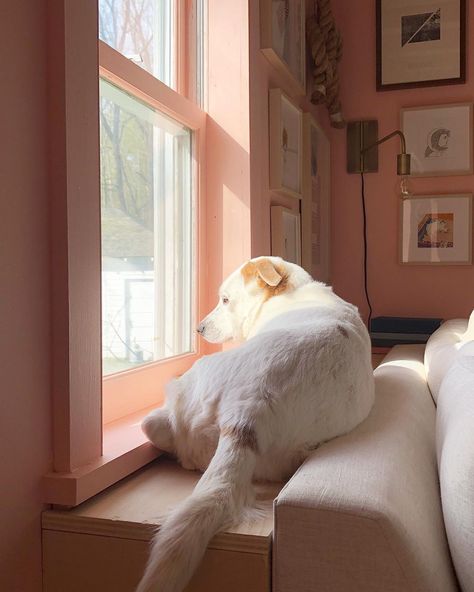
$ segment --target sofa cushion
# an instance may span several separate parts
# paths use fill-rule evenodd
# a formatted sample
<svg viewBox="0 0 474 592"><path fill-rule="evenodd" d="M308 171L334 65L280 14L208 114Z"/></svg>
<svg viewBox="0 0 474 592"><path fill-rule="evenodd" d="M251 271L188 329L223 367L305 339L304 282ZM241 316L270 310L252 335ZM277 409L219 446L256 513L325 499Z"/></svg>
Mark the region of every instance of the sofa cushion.
<svg viewBox="0 0 474 592"><path fill-rule="evenodd" d="M463 338L468 326L467 320L463 319L454 319L443 323L440 328L431 335L426 345L424 358L425 368L428 384L432 395L435 402L437 402L440 386L443 379L454 360L462 344Z"/></svg>
<svg viewBox="0 0 474 592"><path fill-rule="evenodd" d="M443 512L449 544L453 561L463 592L474 592L474 340L463 346L441 385L438 402L436 439Z"/></svg>
<svg viewBox="0 0 474 592"><path fill-rule="evenodd" d="M375 372L376 397L374 407L368 418L352 432L324 444L307 459L281 492L276 501L273 557L273 592L454 592L457 588L444 528L439 492L435 444L435 408L426 381L423 360L423 346L395 346Z"/></svg>
<svg viewBox="0 0 474 592"><path fill-rule="evenodd" d="M460 358L463 357L470 357L474 356L474 338L470 341L466 343L463 343L459 351L456 361Z"/></svg>
<svg viewBox="0 0 474 592"><path fill-rule="evenodd" d="M463 334L462 341L466 342L474 340L474 309L471 314L469 319L468 326L465 333Z"/></svg>

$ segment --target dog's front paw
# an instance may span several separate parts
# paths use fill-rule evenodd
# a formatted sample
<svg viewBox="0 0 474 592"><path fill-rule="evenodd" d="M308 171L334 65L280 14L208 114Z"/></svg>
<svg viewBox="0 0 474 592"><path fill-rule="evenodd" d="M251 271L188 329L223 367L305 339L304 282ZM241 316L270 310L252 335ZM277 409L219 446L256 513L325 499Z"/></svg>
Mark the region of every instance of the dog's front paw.
<svg viewBox="0 0 474 592"><path fill-rule="evenodd" d="M171 425L168 410L160 408L153 411L144 418L141 425L141 429L150 441L158 448L164 451L172 453L174 452L174 439Z"/></svg>

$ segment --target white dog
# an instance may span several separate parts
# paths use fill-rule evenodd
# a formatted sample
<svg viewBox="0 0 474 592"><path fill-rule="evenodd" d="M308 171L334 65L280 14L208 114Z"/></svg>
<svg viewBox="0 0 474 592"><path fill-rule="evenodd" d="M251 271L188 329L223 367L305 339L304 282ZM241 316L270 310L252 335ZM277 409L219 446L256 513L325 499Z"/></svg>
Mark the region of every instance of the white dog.
<svg viewBox="0 0 474 592"><path fill-rule="evenodd" d="M143 422L143 431L158 448L175 454L184 468L206 470L192 494L167 518L156 536L146 571L136 592L181 592L199 563L212 536L238 519L245 506L252 503L252 479L281 480L292 474L307 455L321 443L351 430L367 417L374 400L370 339L355 307L335 295L330 287L315 281L301 268L276 257L261 257L249 261L232 274L221 286L219 304L200 324L198 332L210 342L221 343L231 339L245 340L241 347L202 358L187 372L169 385L165 406L152 412Z"/></svg>

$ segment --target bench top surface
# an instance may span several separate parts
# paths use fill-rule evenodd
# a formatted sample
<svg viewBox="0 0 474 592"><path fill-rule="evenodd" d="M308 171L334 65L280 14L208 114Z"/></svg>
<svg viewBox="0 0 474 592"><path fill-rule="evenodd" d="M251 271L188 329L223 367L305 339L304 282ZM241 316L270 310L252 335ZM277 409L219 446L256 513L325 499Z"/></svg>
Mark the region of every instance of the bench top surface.
<svg viewBox="0 0 474 592"><path fill-rule="evenodd" d="M185 470L174 461L162 457L135 473L75 508L68 510L48 510L43 513L43 529L143 540L149 540L165 516L181 501L190 495L201 475L197 472ZM209 546L214 548L240 550L250 552L264 552L270 546L273 527L273 501L284 484L256 484L257 500L259 510L226 532L216 535Z"/></svg>

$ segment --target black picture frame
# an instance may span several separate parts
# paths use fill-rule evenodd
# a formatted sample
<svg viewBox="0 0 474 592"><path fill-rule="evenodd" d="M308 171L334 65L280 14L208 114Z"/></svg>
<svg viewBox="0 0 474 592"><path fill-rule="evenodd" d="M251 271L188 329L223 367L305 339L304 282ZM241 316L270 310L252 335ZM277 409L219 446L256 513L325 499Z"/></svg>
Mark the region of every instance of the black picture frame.
<svg viewBox="0 0 474 592"><path fill-rule="evenodd" d="M448 0L454 4L459 4L459 76L445 78L423 79L415 81L404 81L387 83L383 83L383 75L384 59L382 47L383 47L383 34L384 36L382 17L382 3L392 3L396 4L396 0L376 0L376 91L382 91L399 90L406 89L457 84L462 84L466 82L466 19L467 15L466 0Z"/></svg>

